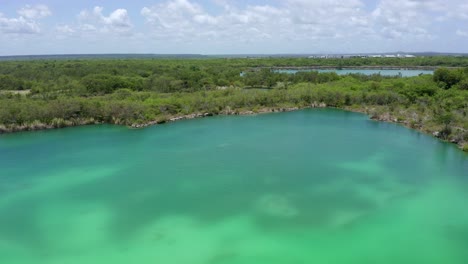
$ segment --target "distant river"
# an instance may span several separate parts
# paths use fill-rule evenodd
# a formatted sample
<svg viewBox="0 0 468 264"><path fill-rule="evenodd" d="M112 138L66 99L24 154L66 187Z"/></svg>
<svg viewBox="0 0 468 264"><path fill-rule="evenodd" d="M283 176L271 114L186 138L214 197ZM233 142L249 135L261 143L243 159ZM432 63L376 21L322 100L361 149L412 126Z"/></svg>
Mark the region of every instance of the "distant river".
<svg viewBox="0 0 468 264"><path fill-rule="evenodd" d="M430 70L419 70L397 69L386 70L372 69L340 69L342 70L336 69L299 69L301 70L295 69L279 69L273 71L275 72L282 73L286 73L293 74L301 71L304 72L317 71L322 73L325 72L335 72L339 75L356 74L361 74L368 75L379 74L383 76L391 76L412 77L417 76L421 74L428 74L432 75L434 71Z"/></svg>
<svg viewBox="0 0 468 264"><path fill-rule="evenodd" d="M254 263L287 264L299 263L356 264L370 263L391 264L437 263L468 264L468 156L454 146L397 125L370 121L367 116L338 110L324 109L252 116L218 117L184 121L139 130L107 125L5 135L0 136L0 262L7 264L159 263L170 264L237 264Z"/></svg>

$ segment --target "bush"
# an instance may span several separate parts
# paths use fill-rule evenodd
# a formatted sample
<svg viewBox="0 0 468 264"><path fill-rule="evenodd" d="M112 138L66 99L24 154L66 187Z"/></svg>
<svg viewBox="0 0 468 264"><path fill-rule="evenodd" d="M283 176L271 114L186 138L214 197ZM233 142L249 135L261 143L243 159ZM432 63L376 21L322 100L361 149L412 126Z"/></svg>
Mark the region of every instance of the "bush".
<svg viewBox="0 0 468 264"><path fill-rule="evenodd" d="M457 70L450 70L446 68L438 68L434 73L433 79L435 82L439 84L439 86L443 88L448 89L460 82L463 78L463 75L461 71Z"/></svg>
<svg viewBox="0 0 468 264"><path fill-rule="evenodd" d="M61 118L53 118L50 124L51 125L55 128L62 128L66 126L67 124L65 120Z"/></svg>
<svg viewBox="0 0 468 264"><path fill-rule="evenodd" d="M113 93L116 99L121 100L125 99L131 96L132 95L132 91L129 89L119 89L117 90Z"/></svg>
<svg viewBox="0 0 468 264"><path fill-rule="evenodd" d="M465 79L458 84L458 89L463 90L468 90L468 78L466 79Z"/></svg>
<svg viewBox="0 0 468 264"><path fill-rule="evenodd" d="M462 149L464 152L468 152L468 143L465 143L462 148Z"/></svg>
<svg viewBox="0 0 468 264"><path fill-rule="evenodd" d="M135 78L131 78L106 74L92 74L88 75L81 80L81 84L85 87L88 92L92 94L108 94L114 91L119 89L126 88L133 90L142 90L144 85L142 80Z"/></svg>

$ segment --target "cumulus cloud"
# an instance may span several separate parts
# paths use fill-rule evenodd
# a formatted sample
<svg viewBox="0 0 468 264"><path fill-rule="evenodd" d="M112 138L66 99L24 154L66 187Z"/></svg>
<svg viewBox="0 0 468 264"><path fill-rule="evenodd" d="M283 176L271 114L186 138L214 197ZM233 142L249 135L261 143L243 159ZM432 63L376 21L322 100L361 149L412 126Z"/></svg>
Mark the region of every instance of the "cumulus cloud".
<svg viewBox="0 0 468 264"><path fill-rule="evenodd" d="M77 23L69 24L63 24L56 26L55 31L58 35L57 38L65 38L69 36L74 36L91 38L95 39L99 38L95 34L111 34L117 36L124 36L132 34L133 25L131 22L127 9L117 9L113 11L106 16L103 12L105 8L97 6L90 10L86 9L81 11L76 17L77 19Z"/></svg>
<svg viewBox="0 0 468 264"><path fill-rule="evenodd" d="M170 37L176 40L184 41L188 38L193 39L206 37L219 40L233 40L249 41L257 39L281 38L285 40L290 39L307 39L338 38L348 36L357 32L370 32L368 21L362 9L363 3L358 0L343 1L339 0L322 1L316 0L285 0L281 6L263 5L249 5L240 9L233 6L227 2L218 0L217 3L224 8L219 14L213 15L208 12L200 5L193 1L187 0L171 0L149 7L144 7L140 13L145 17L147 24L151 26L155 35L162 38ZM348 30L352 27L352 31Z"/></svg>
<svg viewBox="0 0 468 264"><path fill-rule="evenodd" d="M145 17L147 22L153 27L154 31L162 36L182 37L197 34L203 35L209 31L216 28L218 23L219 23L218 18L210 15L205 12L202 7L195 3L192 3L186 0L175 0L161 3L149 8L145 7L141 10L141 14ZM201 25L207 25L204 27Z"/></svg>
<svg viewBox="0 0 468 264"><path fill-rule="evenodd" d="M463 20L468 20L468 3L464 0L381 0L378 4L376 8L372 13L374 27L381 33L383 37L396 39L405 38L433 39L437 33L437 28L442 27L439 23L446 22L459 24Z"/></svg>
<svg viewBox="0 0 468 264"><path fill-rule="evenodd" d="M21 34L37 34L41 32L39 21L37 21L41 19L51 15L52 14L48 7L44 5L40 5L32 6L27 5L17 11L19 17L13 18L9 18L0 13L0 32L6 33Z"/></svg>
<svg viewBox="0 0 468 264"><path fill-rule="evenodd" d="M70 16L73 20L54 21L50 30L45 30L44 38L51 37L48 32L60 39L72 39L78 43L113 43L115 39L125 37L125 45L151 51L156 49L171 52L182 50L192 52L275 52L281 51L292 52L350 52L376 50L418 49L420 44L428 44L424 49L439 48L445 45L443 39L466 36L468 25L468 4L466 0L377 0L370 6L368 0L287 0L275 1L193 0L160 0L149 6L139 5L141 18L133 24L128 11L123 8L107 10L100 6L83 10L71 10L77 16ZM42 19L52 15L50 9L43 5L27 5L17 10L17 15L0 15L0 36L7 40L11 34L37 34L43 31ZM291 50L290 44L297 48ZM139 23L142 17L145 23Z"/></svg>
<svg viewBox="0 0 468 264"><path fill-rule="evenodd" d="M468 31L464 31L459 29L456 31L456 35L459 36L464 37L468 37Z"/></svg>
<svg viewBox="0 0 468 264"><path fill-rule="evenodd" d="M8 18L4 17L0 12L0 31L4 33L30 34L33 34L40 33L40 28L38 24L34 21L31 21L26 19L22 17L16 18Z"/></svg>
<svg viewBox="0 0 468 264"><path fill-rule="evenodd" d="M71 34L75 33L75 31L71 26L67 25L60 25L56 27L56 31L59 33L66 34Z"/></svg>
<svg viewBox="0 0 468 264"><path fill-rule="evenodd" d="M27 5L22 8L18 10L18 14L23 17L27 19L40 19L51 15L52 13L48 7L44 5L37 5L33 6Z"/></svg>
<svg viewBox="0 0 468 264"><path fill-rule="evenodd" d="M468 20L468 3L464 2L466 3L460 3L456 9L456 11L452 12L451 15L460 19L467 20Z"/></svg>
<svg viewBox="0 0 468 264"><path fill-rule="evenodd" d="M99 6L95 6L92 11L84 10L79 13L78 18L80 22L80 28L86 31L97 30L104 32L125 33L130 31L133 26L131 22L130 18L126 9L117 9L112 12L106 17L103 13L104 8Z"/></svg>
<svg viewBox="0 0 468 264"><path fill-rule="evenodd" d="M431 37L431 33L428 29L431 25L433 21L433 17L438 15L443 16L444 8L440 0L414 0L410 1L404 0L382 0L371 14L375 28L379 30L383 37L396 39L401 38L411 38L409 37L424 38Z"/></svg>
<svg viewBox="0 0 468 264"><path fill-rule="evenodd" d="M468 4L463 0L451 0L449 5L445 0L380 0L374 9L369 11L361 0L331 0L327 1L313 0L283 0L280 5L248 5L242 8L238 8L225 0L216 0L215 3L223 9L216 14L210 13L194 0L167 0L151 7L145 7L140 11L156 37L170 39L181 42L185 41L205 38L221 40L237 40L246 41L272 38L287 40L310 40L350 38L357 37L377 37L385 39L431 39L435 37L433 27L437 22L449 19L468 19Z"/></svg>

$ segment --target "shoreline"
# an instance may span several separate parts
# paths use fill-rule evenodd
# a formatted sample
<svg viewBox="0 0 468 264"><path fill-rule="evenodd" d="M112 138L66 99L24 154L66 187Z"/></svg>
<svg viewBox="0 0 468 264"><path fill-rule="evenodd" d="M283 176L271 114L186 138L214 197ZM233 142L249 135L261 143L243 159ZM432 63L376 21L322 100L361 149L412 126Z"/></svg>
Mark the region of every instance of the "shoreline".
<svg viewBox="0 0 468 264"><path fill-rule="evenodd" d="M371 114L371 109L367 107L361 108L343 107L343 108L328 106L324 103L315 103L304 107L266 107L256 110L233 110L229 109L216 113L212 113L206 112L172 116L143 123L135 123L128 125L117 123L109 123L96 121L92 118L86 119L64 120L60 119L54 119L51 124L46 124L38 122L33 122L32 124L9 127L0 124L0 135L5 134L9 134L21 132L29 132L56 129L80 126L106 124L123 125L130 129L142 129L147 127L180 121L215 116L229 116L236 115L243 116L272 113L289 112L307 109L328 108L338 109L351 112L364 114L368 116L369 120L398 124L408 128L433 137L447 143L455 144L458 148L464 152L468 152L468 143L445 140L440 135L440 131L431 131L425 130L421 127L412 126L409 121L402 121L395 117L391 113L387 112L380 114ZM461 128L455 128L460 130L467 131Z"/></svg>
<svg viewBox="0 0 468 264"><path fill-rule="evenodd" d="M400 125L408 129L414 130L426 135L433 137L443 142L453 144L457 146L461 151L468 153L468 142L451 140L446 139L442 138L441 131L424 130L422 126L414 126L409 122L400 120L396 117L392 116L391 113L386 113L378 115L373 114L367 111L370 109L364 109L342 108L338 108L348 111L367 115L370 120L378 122L382 122L391 123L395 124ZM458 127L452 127L458 130L462 130L464 132L468 131Z"/></svg>

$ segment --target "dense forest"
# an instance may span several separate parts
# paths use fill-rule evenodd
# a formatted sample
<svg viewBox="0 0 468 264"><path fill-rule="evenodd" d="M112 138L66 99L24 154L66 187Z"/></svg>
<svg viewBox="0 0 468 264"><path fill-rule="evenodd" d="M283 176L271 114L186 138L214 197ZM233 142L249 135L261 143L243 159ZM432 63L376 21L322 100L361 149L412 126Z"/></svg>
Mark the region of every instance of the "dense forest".
<svg viewBox="0 0 468 264"><path fill-rule="evenodd" d="M234 114L322 106L334 107L367 113L375 119L400 123L457 144L468 151L468 57L419 57L405 59L394 58L312 59L304 58L160 59L108 59L5 61L0 63L0 133L98 123L120 124L137 126L150 123L160 123L182 116L192 115ZM407 78L356 74L340 76L335 73L299 72L295 74L279 73L271 70L280 67L317 67L323 66L339 68L348 67L409 67L428 66L437 68L434 74Z"/></svg>

